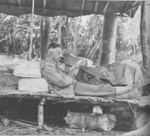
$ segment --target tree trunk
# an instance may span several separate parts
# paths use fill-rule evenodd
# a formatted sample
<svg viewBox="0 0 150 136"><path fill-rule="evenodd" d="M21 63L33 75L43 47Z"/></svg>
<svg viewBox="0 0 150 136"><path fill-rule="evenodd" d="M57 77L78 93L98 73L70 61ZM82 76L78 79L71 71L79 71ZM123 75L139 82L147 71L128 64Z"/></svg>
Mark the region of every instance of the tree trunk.
<svg viewBox="0 0 150 136"><path fill-rule="evenodd" d="M62 44L62 29L61 31L62 25L62 17L60 15L59 19L59 23L58 36L58 42L61 46Z"/></svg>
<svg viewBox="0 0 150 136"><path fill-rule="evenodd" d="M77 43L78 31L77 20L75 20L75 33L74 40L73 49L74 55L77 55Z"/></svg>
<svg viewBox="0 0 150 136"><path fill-rule="evenodd" d="M117 17L115 16L109 15L105 15L105 19L103 33L102 49L102 57L101 64L103 65L107 64L111 64L111 63L115 62L115 55L116 43L117 27Z"/></svg>
<svg viewBox="0 0 150 136"><path fill-rule="evenodd" d="M36 1L32 0L32 8L31 21L31 30L30 39L30 43L29 56L29 60L32 60L32 55L33 41L33 33L34 21L33 17L34 13L34 7L35 9L34 5L35 7L35 2Z"/></svg>
<svg viewBox="0 0 150 136"><path fill-rule="evenodd" d="M66 34L68 39L68 35L69 33L68 34L69 30L69 18L70 17L66 16L66 31L67 29Z"/></svg>
<svg viewBox="0 0 150 136"><path fill-rule="evenodd" d="M40 21L40 50L41 56L41 60L44 58L43 53L44 55L44 50L42 44L43 46L43 24L44 18L45 17L41 16Z"/></svg>
<svg viewBox="0 0 150 136"><path fill-rule="evenodd" d="M66 17L65 27L66 25L66 45L64 47L66 50L69 42L70 42L69 37L69 17L68 16L64 16Z"/></svg>
<svg viewBox="0 0 150 136"><path fill-rule="evenodd" d="M114 115L112 114L94 114L88 113L76 112L72 112L68 111L67 116L64 118L66 122L70 127L71 128L78 128L83 130L87 129L94 130L99 130L108 131L112 130L115 126L116 119Z"/></svg>
<svg viewBox="0 0 150 136"><path fill-rule="evenodd" d="M46 55L47 48L49 43L50 31L50 17L45 17L45 28L43 32L43 20L44 20L42 16L41 21L41 59L45 59Z"/></svg>
<svg viewBox="0 0 150 136"><path fill-rule="evenodd" d="M141 47L143 58L143 66L148 73L150 73L150 21L149 23L150 17L150 5L148 5L146 1L144 3L144 0L142 5L141 12L141 27L140 25L141 31Z"/></svg>

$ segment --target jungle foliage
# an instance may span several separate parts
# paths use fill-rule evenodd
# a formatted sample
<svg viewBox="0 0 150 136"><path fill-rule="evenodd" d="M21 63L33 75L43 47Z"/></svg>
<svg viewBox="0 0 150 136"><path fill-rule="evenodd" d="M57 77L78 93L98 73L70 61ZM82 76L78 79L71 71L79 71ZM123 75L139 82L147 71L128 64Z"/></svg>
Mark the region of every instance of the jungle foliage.
<svg viewBox="0 0 150 136"><path fill-rule="evenodd" d="M50 42L60 42L65 53L66 52L70 52L76 55L88 58L94 60L97 56L98 53L101 53L102 39L103 28L104 22L104 17L101 15L88 15L90 16L82 17L70 18L65 16L53 17L50 18ZM0 53L14 54L21 55L24 57L28 54L30 44L31 32L31 15L27 15L16 17L3 14L0 14ZM139 28L139 22L140 14L138 11L134 18L122 17L118 17L117 41L116 46L116 58L120 60L126 59L130 56L134 55L140 51ZM34 15L34 19L33 36L32 34L33 40L33 50L32 57L40 56L40 16Z"/></svg>

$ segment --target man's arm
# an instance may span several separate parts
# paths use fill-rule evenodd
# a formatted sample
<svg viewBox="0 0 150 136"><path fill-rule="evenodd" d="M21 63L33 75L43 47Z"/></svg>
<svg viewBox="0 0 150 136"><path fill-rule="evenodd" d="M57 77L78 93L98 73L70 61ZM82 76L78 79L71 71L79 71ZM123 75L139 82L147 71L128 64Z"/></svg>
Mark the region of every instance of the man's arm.
<svg viewBox="0 0 150 136"><path fill-rule="evenodd" d="M61 73L57 72L57 70L56 69L52 67L47 67L47 65L44 69L47 75L46 75L49 81L59 87L65 87L69 85L73 82L73 78L72 77L65 74L66 73Z"/></svg>

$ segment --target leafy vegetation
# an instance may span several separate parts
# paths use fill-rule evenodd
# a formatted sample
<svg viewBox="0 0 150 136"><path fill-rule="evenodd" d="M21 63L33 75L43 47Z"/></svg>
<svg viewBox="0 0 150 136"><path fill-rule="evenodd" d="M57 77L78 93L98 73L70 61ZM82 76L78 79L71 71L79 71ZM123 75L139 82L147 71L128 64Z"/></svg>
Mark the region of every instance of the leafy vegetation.
<svg viewBox="0 0 150 136"><path fill-rule="evenodd" d="M90 16L70 18L63 16L55 17L51 17L50 26L51 24L50 37L50 42L60 42L65 53L66 52L70 52L76 55L88 58L96 61L98 55L101 55L102 36L103 30L104 19L102 15L90 15ZM26 15L18 17L6 15L4 14L0 14L0 53L14 54L21 55L24 57L29 55L23 55L28 53L30 44L31 32L31 15ZM133 19L125 17L118 18L117 42L116 45L117 52L116 59L119 60L127 59L131 56L136 54L140 51L139 30L139 23L134 22L139 22L140 14L141 13L137 13L137 15ZM32 34L33 40L33 50L32 57L40 56L40 17L35 15L34 16L34 21L33 36Z"/></svg>
<svg viewBox="0 0 150 136"><path fill-rule="evenodd" d="M134 18L122 17L118 18L118 24L117 37L116 50L117 48L116 56L116 60L122 60L131 58L136 55L140 53L141 49L140 38L140 9L139 9L136 14Z"/></svg>
<svg viewBox="0 0 150 136"><path fill-rule="evenodd" d="M30 43L31 32L31 28L30 24L31 16L29 15L18 17L1 14L0 17L0 32L1 30L0 39L0 51L1 53L14 54L22 54L26 52L28 52ZM34 25L33 32L34 30L33 41L33 48L35 48L35 45L39 45L40 28L39 25L39 17L35 17L34 20Z"/></svg>

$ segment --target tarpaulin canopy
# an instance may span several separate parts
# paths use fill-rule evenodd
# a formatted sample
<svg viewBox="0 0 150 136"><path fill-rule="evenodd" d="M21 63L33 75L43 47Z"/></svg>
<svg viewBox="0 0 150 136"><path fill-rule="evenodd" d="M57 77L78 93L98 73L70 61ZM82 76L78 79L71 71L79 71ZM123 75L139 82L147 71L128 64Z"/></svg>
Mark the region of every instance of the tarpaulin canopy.
<svg viewBox="0 0 150 136"><path fill-rule="evenodd" d="M34 6L35 5L34 13L38 15L47 16L67 15L67 16L71 17L82 16L80 15L99 14L112 14L123 15L125 14L130 16L133 17L138 7L141 3L142 2L136 1L116 1L92 0L35 0ZM32 10L32 0L0 0L0 12L3 13L11 15L20 16L18 15L30 14Z"/></svg>

